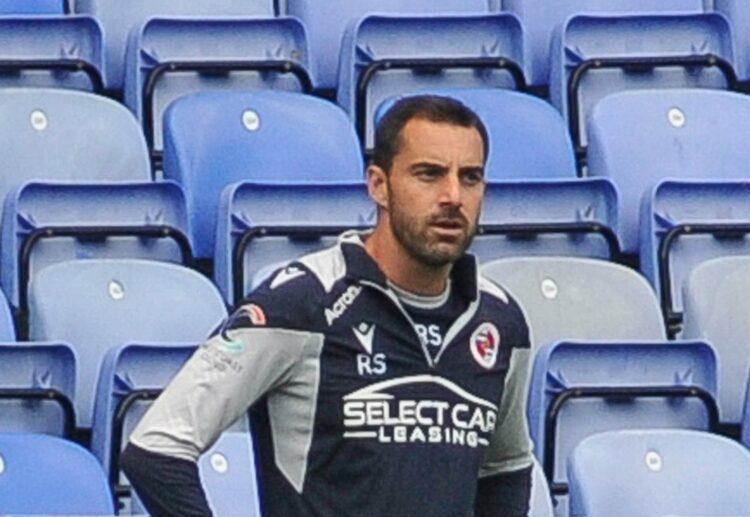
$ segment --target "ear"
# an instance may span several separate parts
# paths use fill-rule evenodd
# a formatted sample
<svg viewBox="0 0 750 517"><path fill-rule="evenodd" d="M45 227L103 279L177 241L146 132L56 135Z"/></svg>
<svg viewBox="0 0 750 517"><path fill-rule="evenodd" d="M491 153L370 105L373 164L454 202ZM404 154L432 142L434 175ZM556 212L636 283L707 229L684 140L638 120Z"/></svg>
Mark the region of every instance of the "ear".
<svg viewBox="0 0 750 517"><path fill-rule="evenodd" d="M367 169L367 175L368 191L370 196L381 209L387 210L389 203L389 194L387 176L386 172L380 167L376 165L370 165Z"/></svg>

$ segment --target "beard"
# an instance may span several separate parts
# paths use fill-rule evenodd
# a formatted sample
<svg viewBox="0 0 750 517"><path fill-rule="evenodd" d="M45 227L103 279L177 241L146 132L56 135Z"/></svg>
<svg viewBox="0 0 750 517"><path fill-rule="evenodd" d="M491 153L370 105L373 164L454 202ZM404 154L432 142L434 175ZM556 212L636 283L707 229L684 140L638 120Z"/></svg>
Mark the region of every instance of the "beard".
<svg viewBox="0 0 750 517"><path fill-rule="evenodd" d="M453 263L461 257L470 245L476 232L478 221L469 222L458 207L446 207L426 218L422 218L403 210L401 204L393 200L389 209L389 221L392 232L396 239L412 258L430 267L439 268ZM456 238L443 238L430 230L436 224L460 225L463 230L463 236Z"/></svg>

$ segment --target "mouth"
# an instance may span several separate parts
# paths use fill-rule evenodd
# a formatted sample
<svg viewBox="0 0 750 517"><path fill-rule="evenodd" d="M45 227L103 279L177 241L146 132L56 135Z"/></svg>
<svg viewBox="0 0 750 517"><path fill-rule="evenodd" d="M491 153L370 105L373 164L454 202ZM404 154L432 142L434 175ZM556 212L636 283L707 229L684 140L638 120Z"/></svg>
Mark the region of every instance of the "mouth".
<svg viewBox="0 0 750 517"><path fill-rule="evenodd" d="M455 219L449 220L439 220L430 224L430 226L438 235L451 238L457 238L462 237L465 231L465 226L462 221Z"/></svg>

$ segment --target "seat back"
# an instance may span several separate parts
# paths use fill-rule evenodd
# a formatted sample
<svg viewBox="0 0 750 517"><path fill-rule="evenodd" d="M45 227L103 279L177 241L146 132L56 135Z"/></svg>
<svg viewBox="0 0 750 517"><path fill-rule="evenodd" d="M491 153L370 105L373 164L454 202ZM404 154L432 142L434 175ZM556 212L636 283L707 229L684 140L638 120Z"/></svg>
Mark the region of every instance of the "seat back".
<svg viewBox="0 0 750 517"><path fill-rule="evenodd" d="M720 516L745 515L750 507L750 452L732 440L708 433L683 430L632 430L609 432L592 436L581 442L572 455L568 467L571 484L571 515L578 516L606 515L611 517L671 515L707 515Z"/></svg>
<svg viewBox="0 0 750 517"><path fill-rule="evenodd" d="M166 178L175 180L185 189L196 256L209 258L214 252L217 212L221 193L225 186L240 181L252 181L281 184L362 181L364 167L355 132L343 111L326 101L309 96L286 92L228 92L204 92L179 99L172 104L165 114L165 140L164 173Z"/></svg>
<svg viewBox="0 0 750 517"><path fill-rule="evenodd" d="M682 336L687 339L705 339L713 344L720 359L719 382L719 399L722 422L737 424L742 423L743 403L746 390L747 373L750 366L750 350L746 338L750 329L746 314L748 305L745 301L745 289L750 287L750 256L729 256L705 261L693 269L684 285L683 292L684 314L684 327Z"/></svg>
<svg viewBox="0 0 750 517"><path fill-rule="evenodd" d="M487 13L486 0L414 0L407 3L396 0L360 0L353 2L346 0L331 0L324 2L313 0L286 0L286 13L299 19L304 23L308 31L313 62L313 77L316 88L332 89L336 87L339 57L343 35L348 24L352 21L371 13L392 14Z"/></svg>
<svg viewBox="0 0 750 517"><path fill-rule="evenodd" d="M732 33L735 45L735 50L737 58L737 68L741 79L746 80L750 77L750 37L745 29L750 23L750 6L745 2L734 0L713 0L714 10L723 14L729 21L733 29Z"/></svg>
<svg viewBox="0 0 750 517"><path fill-rule="evenodd" d="M433 89L417 92L421 94L432 94L451 97L458 100L477 114L485 125L491 143L485 173L490 181L565 178L576 178L576 167L572 142L566 126L560 114L546 102L532 95L505 89L457 88L453 89ZM392 97L381 103L375 116L376 125L395 102L406 96L400 95Z"/></svg>
<svg viewBox="0 0 750 517"><path fill-rule="evenodd" d="M46 435L19 433L0 434L0 462L3 467L0 477L0 505L4 513L30 515L63 515L114 515L113 502L102 467L89 452L73 442Z"/></svg>
<svg viewBox="0 0 750 517"><path fill-rule="evenodd" d="M76 407L81 427L91 427L95 388L103 356L112 347L130 342L202 342L226 314L226 308L217 290L206 278L189 269L169 263L134 259L91 259L56 263L41 270L32 280L30 286L30 337L37 340L54 339L70 342L79 355ZM67 303L58 303L63 298Z"/></svg>
<svg viewBox="0 0 750 517"><path fill-rule="evenodd" d="M551 2L544 0L502 0L502 9L517 14L526 29L524 43L527 55L527 75L532 85L549 85L549 70L551 37L556 27L563 23L567 18L575 14L592 13L604 13L699 12L703 11L703 0L661 0L657 3L650 0L567 0L563 2Z"/></svg>
<svg viewBox="0 0 750 517"><path fill-rule="evenodd" d="M101 27L94 18L87 16L62 15L58 16L34 16L30 14L23 16L0 16L0 62L3 66L3 73L0 77L0 86L5 87L59 87L101 92L103 88L103 48ZM42 2L21 0L24 4L41 6ZM0 2L0 15L4 14L3 9L4 2Z"/></svg>
<svg viewBox="0 0 750 517"><path fill-rule="evenodd" d="M609 95L595 106L588 121L588 175L610 177L618 187L621 195L620 226L619 232L624 251L634 253L638 251L639 211L642 197L663 179L741 179L747 176L746 164L750 159L750 148L744 145L743 133L750 131L750 99L746 96L730 92L698 89L672 89L674 90L630 91Z"/></svg>
<svg viewBox="0 0 750 517"><path fill-rule="evenodd" d="M104 0L75 0L75 12L89 14L97 18L103 26L105 38L105 56L106 84L108 88L116 90L122 89L124 81L124 65L128 35L146 22L149 18L163 16L197 16L206 17L229 16L274 16L273 0L213 0L209 2L198 0L131 0L126 4Z"/></svg>
<svg viewBox="0 0 750 517"><path fill-rule="evenodd" d="M69 11L68 0L0 0L0 14L5 15L42 14L47 15L64 14Z"/></svg>
<svg viewBox="0 0 750 517"><path fill-rule="evenodd" d="M130 35L127 52L125 76L125 103L141 121L151 148L158 151L162 149L162 116L167 106L177 98L200 91L222 89L244 90L265 89L300 91L309 90L309 55L304 28L298 20L289 18L152 18Z"/></svg>
<svg viewBox="0 0 750 517"><path fill-rule="evenodd" d="M396 94L407 94L430 88L507 88L524 89L522 39L522 29L516 17L506 14L475 15L458 16L370 15L351 23L344 34L341 52L337 101L355 122L365 149L372 149L374 142L373 118L381 102Z"/></svg>
<svg viewBox="0 0 750 517"><path fill-rule="evenodd" d="M706 14L606 16L576 16L569 19L559 28L553 38L551 59L550 96L553 104L561 111L568 122L577 146L584 149L587 143L586 119L597 102L610 93L628 90L664 88L703 88L736 89L733 46L729 24L723 16L713 13Z"/></svg>
<svg viewBox="0 0 750 517"><path fill-rule="evenodd" d="M550 493L550 489L542 468L538 461L534 457L532 472L532 488L529 512L529 517L554 517L553 505Z"/></svg>

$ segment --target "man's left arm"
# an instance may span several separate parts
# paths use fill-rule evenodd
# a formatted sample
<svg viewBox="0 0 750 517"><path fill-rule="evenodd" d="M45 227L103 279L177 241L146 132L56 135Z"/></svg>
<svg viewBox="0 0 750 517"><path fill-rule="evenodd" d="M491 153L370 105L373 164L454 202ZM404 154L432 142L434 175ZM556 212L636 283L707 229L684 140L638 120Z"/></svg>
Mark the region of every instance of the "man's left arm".
<svg viewBox="0 0 750 517"><path fill-rule="evenodd" d="M529 380L530 357L531 353L528 343L528 332L526 329L523 345L512 350L505 386L498 414L498 422L491 443L486 452L484 463L480 470L475 507L475 517L524 517L528 515L531 492L532 450L526 415L526 404Z"/></svg>

